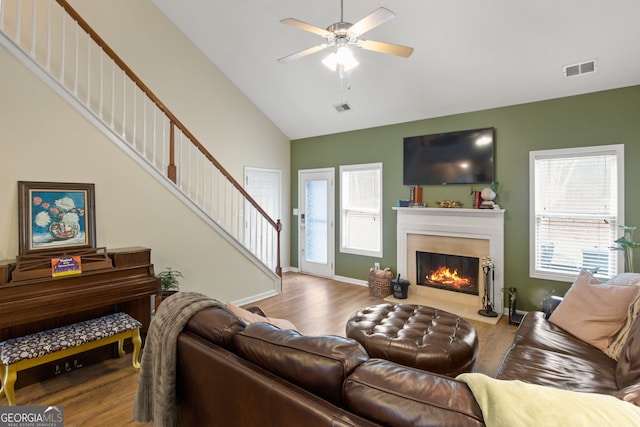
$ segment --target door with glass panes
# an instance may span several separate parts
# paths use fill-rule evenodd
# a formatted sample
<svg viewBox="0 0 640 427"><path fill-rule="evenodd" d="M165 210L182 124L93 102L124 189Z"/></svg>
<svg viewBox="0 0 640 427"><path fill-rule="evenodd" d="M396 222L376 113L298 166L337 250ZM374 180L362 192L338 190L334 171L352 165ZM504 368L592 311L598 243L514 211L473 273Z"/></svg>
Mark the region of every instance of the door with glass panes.
<svg viewBox="0 0 640 427"><path fill-rule="evenodd" d="M331 278L334 274L334 243L335 239L334 234L335 197L334 184L335 169L330 167L325 169L299 170L299 179L298 223L299 231L299 266L301 272Z"/></svg>

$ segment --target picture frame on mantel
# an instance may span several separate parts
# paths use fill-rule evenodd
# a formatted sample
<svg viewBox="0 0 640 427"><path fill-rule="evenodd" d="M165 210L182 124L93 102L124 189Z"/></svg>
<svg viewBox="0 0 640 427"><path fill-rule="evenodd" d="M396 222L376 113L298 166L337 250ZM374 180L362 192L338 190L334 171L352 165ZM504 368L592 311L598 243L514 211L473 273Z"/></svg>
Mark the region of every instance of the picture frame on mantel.
<svg viewBox="0 0 640 427"><path fill-rule="evenodd" d="M62 252L69 249L95 248L95 193L94 184L84 183L66 183L18 181L19 227L19 254L23 255L50 252Z"/></svg>

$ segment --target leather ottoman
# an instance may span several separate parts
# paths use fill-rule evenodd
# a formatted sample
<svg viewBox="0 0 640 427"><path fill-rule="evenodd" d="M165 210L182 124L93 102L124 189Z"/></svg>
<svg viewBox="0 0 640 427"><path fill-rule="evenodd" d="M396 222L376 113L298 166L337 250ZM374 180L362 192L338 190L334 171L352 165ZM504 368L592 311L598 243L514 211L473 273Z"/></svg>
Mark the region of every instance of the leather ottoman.
<svg viewBox="0 0 640 427"><path fill-rule="evenodd" d="M354 339L364 346L370 357L381 358L412 367L452 377L465 372L472 372L474 368L478 349L478 339L476 330L470 323L456 315L434 308L420 305L384 303L368 307L357 312L348 320L346 327L346 336Z"/></svg>

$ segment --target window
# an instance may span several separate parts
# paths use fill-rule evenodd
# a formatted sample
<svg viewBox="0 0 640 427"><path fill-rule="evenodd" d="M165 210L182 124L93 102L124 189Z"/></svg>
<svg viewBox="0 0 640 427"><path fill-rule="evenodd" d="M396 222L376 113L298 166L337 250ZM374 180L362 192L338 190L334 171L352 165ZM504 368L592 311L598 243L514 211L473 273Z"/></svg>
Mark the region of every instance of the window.
<svg viewBox="0 0 640 427"><path fill-rule="evenodd" d="M340 166L341 194L341 229L340 252L369 256L382 257L382 163Z"/></svg>
<svg viewBox="0 0 640 427"><path fill-rule="evenodd" d="M530 277L572 282L580 268L585 268L595 273L596 277L609 278L619 271L618 252L610 249L621 230L618 226L623 224L624 200L624 145L610 145L592 147L538 151L530 152L530 198L531 207L530 230Z"/></svg>

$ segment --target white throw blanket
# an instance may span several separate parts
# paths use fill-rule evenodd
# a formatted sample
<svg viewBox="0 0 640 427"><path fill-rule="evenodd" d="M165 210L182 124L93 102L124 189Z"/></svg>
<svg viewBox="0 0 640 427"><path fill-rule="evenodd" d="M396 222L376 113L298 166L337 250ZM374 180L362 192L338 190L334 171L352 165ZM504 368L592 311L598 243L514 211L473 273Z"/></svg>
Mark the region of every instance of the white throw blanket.
<svg viewBox="0 0 640 427"><path fill-rule="evenodd" d="M192 316L199 311L210 306L216 306L227 310L226 305L216 300L201 294L193 292L178 292L163 301L150 325L146 338L138 381L138 386L133 409L133 420L140 422L149 422L153 421L155 426L173 427L178 425L176 407L176 361L177 337Z"/></svg>

